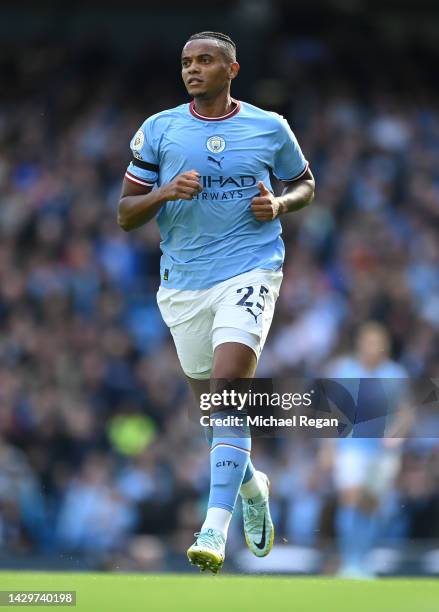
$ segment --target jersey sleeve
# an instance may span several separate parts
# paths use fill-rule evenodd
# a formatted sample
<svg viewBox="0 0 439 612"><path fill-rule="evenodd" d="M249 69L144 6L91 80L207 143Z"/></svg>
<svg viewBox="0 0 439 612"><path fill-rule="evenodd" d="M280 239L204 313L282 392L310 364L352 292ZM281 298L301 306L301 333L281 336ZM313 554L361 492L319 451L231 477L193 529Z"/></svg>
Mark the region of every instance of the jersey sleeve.
<svg viewBox="0 0 439 612"><path fill-rule="evenodd" d="M309 165L302 152L297 140L288 123L283 117L279 116L279 122L276 135L277 145L275 152L272 168L274 174L280 181L293 181L299 179L307 170Z"/></svg>
<svg viewBox="0 0 439 612"><path fill-rule="evenodd" d="M157 154L154 150L150 123L147 119L135 134L130 142L130 146L132 154L132 159L125 174L125 179L135 184L152 187L158 178L159 167Z"/></svg>

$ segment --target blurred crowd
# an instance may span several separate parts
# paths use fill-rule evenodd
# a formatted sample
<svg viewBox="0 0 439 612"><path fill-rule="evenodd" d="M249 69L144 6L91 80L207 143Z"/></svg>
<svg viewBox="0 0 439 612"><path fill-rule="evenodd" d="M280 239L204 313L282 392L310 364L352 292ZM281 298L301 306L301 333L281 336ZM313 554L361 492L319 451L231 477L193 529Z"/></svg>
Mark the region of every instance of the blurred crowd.
<svg viewBox="0 0 439 612"><path fill-rule="evenodd" d="M159 56L151 69L147 54L129 62L92 43L75 46L35 43L1 50L0 122L0 550L25 555L32 553L74 554L92 559L101 567L125 569L161 569L178 563L200 524L208 490L209 470L204 434L186 418L191 398L154 300L159 281L159 236L154 223L127 235L115 223L122 178L130 157L129 140L147 115L185 101L178 77L178 57ZM405 96L371 80L366 84L348 80L318 43L299 46L283 37L273 52L284 61L268 64L246 100L283 113L289 120L316 177L316 200L310 207L283 220L286 255L284 282L271 332L259 367L260 376L315 376L338 356L353 351L352 338L362 321L378 320L390 333L392 357L413 377L436 377L439 370L439 113L435 92L421 87L413 74ZM334 536L334 489L325 467L317 468L318 440L293 444L272 439L254 443L254 465L271 473L278 539L309 546L326 546ZM439 441L407 448L393 488L383 493L382 539L400 542L439 537ZM230 538L231 546L242 546L242 536ZM310 75L328 74L315 82Z"/></svg>

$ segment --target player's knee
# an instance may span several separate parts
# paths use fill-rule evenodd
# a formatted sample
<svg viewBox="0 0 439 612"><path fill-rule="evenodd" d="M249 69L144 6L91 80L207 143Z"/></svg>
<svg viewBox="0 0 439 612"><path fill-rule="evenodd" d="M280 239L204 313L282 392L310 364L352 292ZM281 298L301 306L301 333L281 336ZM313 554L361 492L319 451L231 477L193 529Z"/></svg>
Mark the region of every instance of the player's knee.
<svg viewBox="0 0 439 612"><path fill-rule="evenodd" d="M340 503L344 506L358 507L361 505L362 495L362 489L359 487L353 487L342 490L339 495Z"/></svg>
<svg viewBox="0 0 439 612"><path fill-rule="evenodd" d="M212 371L212 378L219 379L235 380L241 378L252 378L257 364L257 358L254 348L244 344L233 343L233 345L229 344L221 344L215 349L214 363Z"/></svg>

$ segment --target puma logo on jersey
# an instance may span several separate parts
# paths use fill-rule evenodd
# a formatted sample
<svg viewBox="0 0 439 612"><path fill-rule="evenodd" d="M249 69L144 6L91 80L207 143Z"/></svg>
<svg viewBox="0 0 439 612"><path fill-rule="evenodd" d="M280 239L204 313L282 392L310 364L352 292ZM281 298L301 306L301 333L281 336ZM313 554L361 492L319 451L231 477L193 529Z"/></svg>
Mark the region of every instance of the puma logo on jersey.
<svg viewBox="0 0 439 612"><path fill-rule="evenodd" d="M222 169L222 164L221 166L222 161L224 158L224 156L219 159L221 160L218 160L211 156L208 156L207 159L212 162L218 165L219 168Z"/></svg>

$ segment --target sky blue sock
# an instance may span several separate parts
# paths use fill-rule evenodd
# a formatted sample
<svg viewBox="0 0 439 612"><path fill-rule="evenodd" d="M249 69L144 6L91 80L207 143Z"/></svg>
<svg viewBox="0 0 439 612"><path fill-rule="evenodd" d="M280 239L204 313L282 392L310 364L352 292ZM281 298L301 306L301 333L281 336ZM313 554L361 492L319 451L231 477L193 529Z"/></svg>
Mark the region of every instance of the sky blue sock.
<svg viewBox="0 0 439 612"><path fill-rule="evenodd" d="M235 425L231 426L219 425L214 425L210 458L211 472L211 482L208 508L215 507L224 509L233 512L241 484L248 465L251 447L251 440L247 426ZM224 411L210 415L217 419L236 415L236 411Z"/></svg>
<svg viewBox="0 0 439 612"><path fill-rule="evenodd" d="M361 560L361 552L358 547L357 536L355 532L356 526L356 521L358 512L357 508L350 506L346 506L340 505L336 512L335 523L339 552L341 559L342 565L347 566L357 566Z"/></svg>
<svg viewBox="0 0 439 612"><path fill-rule="evenodd" d="M244 484L248 482L254 476L255 470L255 469L252 463L250 456L249 457L247 466L243 479L242 484Z"/></svg>
<svg viewBox="0 0 439 612"><path fill-rule="evenodd" d="M336 514L336 526L337 536L342 564L348 566L363 567L367 555L374 543L377 530L377 519L374 514L370 515L357 508L349 506L340 506Z"/></svg>
<svg viewBox="0 0 439 612"><path fill-rule="evenodd" d="M356 518L356 536L358 540L358 547L361 557L362 563L366 560L368 555L375 543L378 530L378 518L376 513L368 513L363 511L359 511Z"/></svg>
<svg viewBox="0 0 439 612"><path fill-rule="evenodd" d="M254 475L255 471L254 465L253 465L250 457L249 457L246 470L243 478L242 485L251 480ZM213 431L211 427L204 427L205 435L208 443L211 448L212 445Z"/></svg>

